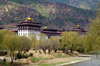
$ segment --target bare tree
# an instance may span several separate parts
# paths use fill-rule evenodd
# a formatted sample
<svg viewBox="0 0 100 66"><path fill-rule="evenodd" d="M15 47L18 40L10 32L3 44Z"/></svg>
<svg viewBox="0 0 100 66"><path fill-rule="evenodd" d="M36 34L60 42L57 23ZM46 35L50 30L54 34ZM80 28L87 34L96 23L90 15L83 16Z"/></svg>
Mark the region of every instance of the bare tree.
<svg viewBox="0 0 100 66"><path fill-rule="evenodd" d="M49 53L53 50L56 52L60 47L60 43L58 37L51 37L51 38L44 41L39 42L36 46L37 49L42 49L44 52L45 54L47 49L48 50L48 54L51 54Z"/></svg>

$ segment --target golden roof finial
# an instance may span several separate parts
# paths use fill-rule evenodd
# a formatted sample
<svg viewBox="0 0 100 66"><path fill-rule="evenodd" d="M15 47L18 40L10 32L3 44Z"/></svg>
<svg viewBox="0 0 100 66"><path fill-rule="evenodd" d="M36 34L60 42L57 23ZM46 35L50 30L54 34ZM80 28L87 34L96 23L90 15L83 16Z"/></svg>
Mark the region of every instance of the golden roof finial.
<svg viewBox="0 0 100 66"><path fill-rule="evenodd" d="M77 25L77 27L80 27L80 25Z"/></svg>
<svg viewBox="0 0 100 66"><path fill-rule="evenodd" d="M31 19L29 15L27 19L26 17L26 21L32 21L32 17Z"/></svg>
<svg viewBox="0 0 100 66"><path fill-rule="evenodd" d="M44 28L46 29L48 27L45 26Z"/></svg>

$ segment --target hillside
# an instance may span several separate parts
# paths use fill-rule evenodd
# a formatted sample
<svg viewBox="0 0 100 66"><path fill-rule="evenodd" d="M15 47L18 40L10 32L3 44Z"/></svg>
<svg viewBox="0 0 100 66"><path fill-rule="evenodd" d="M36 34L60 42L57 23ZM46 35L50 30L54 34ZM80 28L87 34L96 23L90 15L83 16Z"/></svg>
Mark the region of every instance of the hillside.
<svg viewBox="0 0 100 66"><path fill-rule="evenodd" d="M47 0L49 1L61 3L68 4L72 6L74 6L80 8L92 10L96 10L97 2L98 4L99 0Z"/></svg>
<svg viewBox="0 0 100 66"><path fill-rule="evenodd" d="M50 28L61 28L63 27L67 29L76 25L79 24L82 26L84 26L88 24L89 23L88 19L91 18L93 18L95 16L95 12L90 10L85 10L77 8L67 5L59 3L55 3L49 2L45 0L19 0L21 1L15 0L0 0L0 24L18 23L20 21L25 21L25 17L26 19L29 15L32 19L33 18L34 21L41 23L45 26L48 26Z"/></svg>

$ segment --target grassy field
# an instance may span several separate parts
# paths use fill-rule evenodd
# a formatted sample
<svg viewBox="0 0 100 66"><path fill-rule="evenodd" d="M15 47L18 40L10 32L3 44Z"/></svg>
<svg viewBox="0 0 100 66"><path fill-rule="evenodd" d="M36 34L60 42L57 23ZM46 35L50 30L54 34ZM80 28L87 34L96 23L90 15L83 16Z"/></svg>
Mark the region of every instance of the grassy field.
<svg viewBox="0 0 100 66"><path fill-rule="evenodd" d="M48 53L46 54L42 52L40 55L39 51L36 52L32 50L31 49L28 53L27 51L27 54L33 53L33 56L31 56L28 58L27 58L30 62L31 60L31 63L27 61L25 61L26 59L25 58L21 59L17 62L13 62L15 63L13 65L9 63L11 62L5 62L7 63L0 62L0 66L16 66L22 65L22 66L27 65L31 66L30 65L32 66L34 65L43 66L53 66L62 64L67 63L69 63L73 61L81 60L84 58L80 59L79 57L75 57L77 56L73 53L64 53L61 51L56 52L56 53L52 51L49 55Z"/></svg>
<svg viewBox="0 0 100 66"><path fill-rule="evenodd" d="M53 66L62 64L71 62L72 61L82 60L78 58L71 58L76 56L77 55L70 53L69 54L67 53L68 54L64 53L60 52L62 53L58 53L44 54L39 54L39 56L37 57L32 57L28 59L34 63L32 65L45 66Z"/></svg>

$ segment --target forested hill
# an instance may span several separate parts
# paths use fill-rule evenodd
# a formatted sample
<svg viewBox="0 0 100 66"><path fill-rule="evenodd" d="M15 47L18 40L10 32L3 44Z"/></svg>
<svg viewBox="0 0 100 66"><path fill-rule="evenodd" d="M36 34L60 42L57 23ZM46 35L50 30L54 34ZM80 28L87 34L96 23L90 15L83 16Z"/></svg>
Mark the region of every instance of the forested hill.
<svg viewBox="0 0 100 66"><path fill-rule="evenodd" d="M81 24L79 25L84 26L89 23L88 19L91 18L93 18L95 16L95 12L90 10L85 10L74 7L67 5L59 3L51 2L50 2L46 0L0 0L0 24L16 23L18 23L20 21L24 21L26 17L27 18L29 16L34 19L34 21L41 23L45 26L48 26L50 28L60 28L64 27L65 28L69 28L74 26L78 24Z"/></svg>
<svg viewBox="0 0 100 66"><path fill-rule="evenodd" d="M79 8L87 9L92 10L96 10L97 2L98 4L99 0L47 0L49 1L62 3L72 5L70 6L75 6Z"/></svg>

